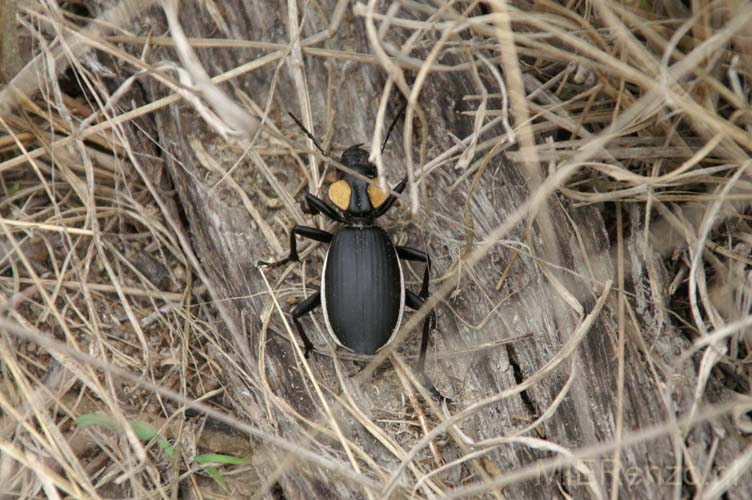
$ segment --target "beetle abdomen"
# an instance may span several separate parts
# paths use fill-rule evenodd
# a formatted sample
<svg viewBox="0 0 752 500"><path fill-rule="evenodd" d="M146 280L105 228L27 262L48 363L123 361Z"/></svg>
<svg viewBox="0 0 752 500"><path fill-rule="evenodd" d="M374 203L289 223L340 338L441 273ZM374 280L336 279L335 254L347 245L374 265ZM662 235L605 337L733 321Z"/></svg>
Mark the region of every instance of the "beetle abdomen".
<svg viewBox="0 0 752 500"><path fill-rule="evenodd" d="M379 227L344 227L337 232L331 242L324 266L322 285L322 304L328 330L338 344L358 353L373 354L390 340L399 325L404 305L404 287L402 273L395 248L388 234Z"/></svg>

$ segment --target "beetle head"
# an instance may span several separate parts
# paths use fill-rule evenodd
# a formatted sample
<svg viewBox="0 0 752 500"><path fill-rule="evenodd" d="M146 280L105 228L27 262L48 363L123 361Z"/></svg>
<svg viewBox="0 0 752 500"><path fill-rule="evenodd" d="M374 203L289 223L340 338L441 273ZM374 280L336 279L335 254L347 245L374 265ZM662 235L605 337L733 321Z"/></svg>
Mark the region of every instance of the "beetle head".
<svg viewBox="0 0 752 500"><path fill-rule="evenodd" d="M377 208L387 200L388 194L376 186L367 182L362 178L346 172L341 172L338 180L329 187L329 198L347 217L362 218L369 218ZM341 163L355 172L378 183L376 166L368 160L369 152L361 148L362 144L356 144L346 149L341 156Z"/></svg>
<svg viewBox="0 0 752 500"><path fill-rule="evenodd" d="M376 177L377 171L375 165L369 161L369 153L361 147L363 144L356 144L346 149L342 154L340 162L351 169L367 177L372 179Z"/></svg>

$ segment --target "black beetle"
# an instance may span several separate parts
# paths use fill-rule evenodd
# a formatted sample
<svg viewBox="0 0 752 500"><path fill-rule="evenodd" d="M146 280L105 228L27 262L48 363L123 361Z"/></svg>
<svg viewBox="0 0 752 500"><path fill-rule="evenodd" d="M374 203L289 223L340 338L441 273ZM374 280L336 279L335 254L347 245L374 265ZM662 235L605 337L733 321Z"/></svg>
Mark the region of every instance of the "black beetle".
<svg viewBox="0 0 752 500"><path fill-rule="evenodd" d="M320 290L299 303L292 312L293 322L304 344L306 358L314 347L298 319L322 305L326 329L336 344L355 353L372 355L387 344L398 331L405 306L414 310L420 309L429 295L430 257L424 252L410 247L396 246L387 232L375 224L375 219L385 214L398 198L379 189L376 166L368 160L369 153L358 144L346 148L339 162L361 176L340 172L337 181L330 185L328 195L338 211L314 195L307 192L302 208L307 214L321 214L344 225L332 233L309 226L295 225L290 233L290 253L288 257L273 263L261 261L257 265L276 267L299 259L295 235L330 244L324 261ZM405 288L403 271L399 259L426 263L421 290L417 294ZM425 359L429 334L436 321L433 309L425 319L418 363L419 374L436 397L443 398L425 376ZM290 115L322 153L326 154L313 136L294 116ZM407 179L403 178L392 190L400 194L405 188ZM385 144L401 111L387 133ZM363 177L374 181L369 183Z"/></svg>

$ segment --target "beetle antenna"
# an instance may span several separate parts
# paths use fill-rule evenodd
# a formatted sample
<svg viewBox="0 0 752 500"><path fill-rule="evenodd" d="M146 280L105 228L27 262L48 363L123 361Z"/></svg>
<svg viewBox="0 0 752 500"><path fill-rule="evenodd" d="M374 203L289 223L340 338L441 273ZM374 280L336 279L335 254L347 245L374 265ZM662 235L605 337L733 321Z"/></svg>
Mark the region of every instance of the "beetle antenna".
<svg viewBox="0 0 752 500"><path fill-rule="evenodd" d="M323 149L317 140L312 133L307 130L306 128L296 116L290 112L288 112L289 115L302 130L307 137L311 139L316 147L321 153L323 155L327 157L329 156Z"/></svg>
<svg viewBox="0 0 752 500"><path fill-rule="evenodd" d="M405 110L408 101L405 101L389 127L386 137L381 147L382 154L391 134L398 120L402 114Z"/></svg>

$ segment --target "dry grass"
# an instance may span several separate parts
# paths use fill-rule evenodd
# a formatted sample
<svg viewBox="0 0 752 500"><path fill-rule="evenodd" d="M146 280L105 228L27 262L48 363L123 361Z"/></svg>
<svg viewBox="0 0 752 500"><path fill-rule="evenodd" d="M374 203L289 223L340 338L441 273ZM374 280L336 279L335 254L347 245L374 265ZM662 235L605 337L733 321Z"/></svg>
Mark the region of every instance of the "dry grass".
<svg viewBox="0 0 752 500"><path fill-rule="evenodd" d="M328 14L334 33L347 11L364 23L372 53L358 53L323 44L328 32L289 43L185 38L166 3L172 38L135 35L136 19L153 2L124 0L91 25L48 2L0 3L0 7L16 5L16 40L4 39L0 49L17 42L28 63L0 95L0 496L175 498L189 493L218 497L269 493L286 470L305 462L349 483L371 498L395 495L470 497L485 494L502 497L501 488L567 465L586 477L592 496L617 498L621 486L595 477L587 459L610 456L618 470L624 449L668 435L676 441L676 461L696 479L689 494L679 482L672 493L714 499L744 482L749 491L752 447L742 449L717 470L712 465L722 437L695 463L682 442L696 424L727 416L728 434L748 437L751 382L750 277L752 229L749 218L752 141L752 2L741 0L692 3L691 13L683 2L534 2L534 9L490 1L482 13L476 3L412 2L337 4ZM199 141L192 150L216 185L221 181L246 208L273 252L283 254L285 245L269 215L282 206L291 220L303 221L292 192L278 182L267 160L283 154L308 170L310 189L322 186L322 157L296 135L279 132L274 122L260 124L271 104L226 95L215 85L273 61L290 60L302 121L311 128L311 89L306 86L304 56L378 66L390 76L381 96L371 149L382 172L381 146L391 94L400 93L409 101L402 138L410 186L404 202L414 213L423 210L422 191L433 174L471 198L489 164L503 154L525 174L529 196L502 224L490 228L474 219L469 200L461 219L466 237L452 263L443 268L428 304L443 305L470 329L482 330L489 316L472 325L451 307L458 267L469 272L501 241L514 250L495 289L501 289L517 258L535 258L556 294L580 319L556 354L518 385L450 408L433 402L395 347L422 324L425 310L411 316L393 344L379 353L358 378L363 380L390 357L405 400L383 409L379 420L360 408L336 362L339 390L321 381L297 347L297 361L321 414L304 417L275 394L272 381L248 374L250 386L266 397L267 411L280 410L304 429L309 443L276 436L259 423L236 418L223 370L235 366L239 325L229 325L213 285L195 256L166 188L165 171L149 171L141 164L138 138L142 117L183 98L229 146L252 157L279 197L261 207ZM579 375L574 355L609 301L614 301L618 334L613 347L618 369L614 434L596 446L567 447L535 435L538 426L553 418ZM607 222L612 249L585 262L595 298L592 308L560 278L553 227L547 222L555 194L570 207L596 205ZM478 94L465 96L474 132L439 152L428 147L429 121L420 93L433 72L461 72L477 84ZM524 429L480 441L465 434L461 424L490 405L522 393L561 368L570 373L558 396ZM630 343L645 357L645 366L664 398L665 422L630 432L623 421L625 351ZM274 474L259 479L249 465L221 466L226 491L195 458L208 452L252 458L254 442L282 450ZM210 79L190 48L219 47L268 50L267 55ZM650 325L671 323L688 341L671 366L656 360L646 339ZM509 472L488 459L489 451L508 444L547 452L550 458ZM283 291L263 274L269 297L262 319L264 336L273 322L296 339L284 314ZM154 78L172 93L167 97L131 110L129 96L137 79ZM386 469L342 424L361 426L399 466ZM113 91L102 80L102 59L130 67L133 75ZM148 422L173 443L176 459L171 459L157 438L143 440L129 423ZM672 270L671 277L650 268L651 283L629 283L638 254L650 265ZM179 62L156 65L148 58L149 46L175 46ZM108 415L120 431L76 425L75 418L96 413ZM673 406L676 379L689 376L695 392L683 408ZM710 402L704 396L712 380L738 396ZM218 27L223 21L213 0L202 3ZM290 1L287 6L314 17L317 7ZM467 55L475 64L449 64L453 54ZM520 242L505 240L520 225L527 227ZM497 85L493 91L481 83L480 72ZM439 209L430 224L445 224Z"/></svg>

